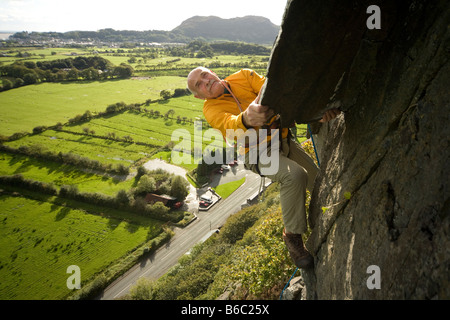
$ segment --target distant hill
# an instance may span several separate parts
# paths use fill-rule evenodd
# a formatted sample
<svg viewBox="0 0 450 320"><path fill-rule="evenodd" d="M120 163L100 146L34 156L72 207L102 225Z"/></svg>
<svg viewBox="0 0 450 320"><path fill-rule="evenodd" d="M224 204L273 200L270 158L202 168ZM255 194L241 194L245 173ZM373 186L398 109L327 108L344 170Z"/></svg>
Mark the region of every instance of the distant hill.
<svg viewBox="0 0 450 320"><path fill-rule="evenodd" d="M224 19L214 16L195 16L182 22L179 26L172 30L172 32L181 34L190 38L197 38L201 37L207 40L219 40L240 41L261 44L273 44L280 27L274 24L267 18L256 16L248 16L228 19Z"/></svg>
<svg viewBox="0 0 450 320"><path fill-rule="evenodd" d="M62 41L89 42L95 41L103 43L112 43L110 42L122 43L126 42L131 43L147 42L170 43L187 43L199 39L209 41L222 40L251 43L262 45L272 45L274 42L280 27L274 24L267 18L255 16L249 16L238 18L224 19L213 16L203 17L199 16L195 16L184 21L177 27L171 31L153 30L144 31L122 30L116 30L109 28L96 31L71 31L62 33L56 32L18 32L11 36L10 40L28 43L38 43L58 39Z"/></svg>

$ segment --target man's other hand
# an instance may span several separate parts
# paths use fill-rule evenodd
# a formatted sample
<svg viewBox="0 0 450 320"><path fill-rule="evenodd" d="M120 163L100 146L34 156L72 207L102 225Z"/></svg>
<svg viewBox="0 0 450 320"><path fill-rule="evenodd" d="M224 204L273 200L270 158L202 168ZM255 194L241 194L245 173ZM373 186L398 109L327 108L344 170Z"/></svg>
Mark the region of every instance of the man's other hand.
<svg viewBox="0 0 450 320"><path fill-rule="evenodd" d="M327 110L320 121L318 121L322 123L327 122L337 117L341 112L339 109L334 108L334 109Z"/></svg>

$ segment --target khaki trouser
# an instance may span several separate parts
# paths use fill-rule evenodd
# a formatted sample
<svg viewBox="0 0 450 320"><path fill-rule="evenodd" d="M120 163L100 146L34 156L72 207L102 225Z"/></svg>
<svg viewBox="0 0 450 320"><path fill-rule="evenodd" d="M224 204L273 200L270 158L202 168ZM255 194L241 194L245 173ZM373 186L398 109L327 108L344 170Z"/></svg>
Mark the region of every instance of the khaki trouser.
<svg viewBox="0 0 450 320"><path fill-rule="evenodd" d="M306 153L297 142L290 139L283 139L281 149L279 153L279 168L277 173L272 175L266 175L270 179L280 183L280 199L284 226L287 232L298 234L306 233L307 227L306 210L305 206L306 194L306 188L311 192L313 188L315 178L318 172L318 168L312 159ZM246 168L256 173L260 174L261 164L248 164L248 157L245 157L245 164Z"/></svg>

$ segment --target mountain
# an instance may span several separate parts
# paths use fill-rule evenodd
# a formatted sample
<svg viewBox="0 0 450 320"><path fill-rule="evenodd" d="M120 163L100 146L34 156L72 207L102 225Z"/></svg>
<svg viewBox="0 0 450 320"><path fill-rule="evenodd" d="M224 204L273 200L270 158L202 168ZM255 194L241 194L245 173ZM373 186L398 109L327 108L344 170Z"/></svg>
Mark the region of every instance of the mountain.
<svg viewBox="0 0 450 320"><path fill-rule="evenodd" d="M228 19L224 19L214 16L195 16L182 22L179 26L172 30L172 32L181 34L190 38L197 38L201 37L207 40L223 40L238 41L261 44L273 44L279 31L280 27L274 24L267 18L256 16L248 16Z"/></svg>
<svg viewBox="0 0 450 320"><path fill-rule="evenodd" d="M171 31L153 30L144 31L122 30L116 30L109 28L96 31L71 31L62 33L56 32L18 32L11 36L9 40L18 41L22 43L41 42L58 39L64 41L86 42L97 41L104 43L111 42L123 43L144 42L177 43L188 43L193 40L198 39L202 39L207 41L218 40L225 40L237 42L244 42L257 44L272 45L277 37L280 27L274 24L267 18L255 16L250 16L228 19L223 19L213 16L203 17L199 16L195 16L184 21L177 27Z"/></svg>

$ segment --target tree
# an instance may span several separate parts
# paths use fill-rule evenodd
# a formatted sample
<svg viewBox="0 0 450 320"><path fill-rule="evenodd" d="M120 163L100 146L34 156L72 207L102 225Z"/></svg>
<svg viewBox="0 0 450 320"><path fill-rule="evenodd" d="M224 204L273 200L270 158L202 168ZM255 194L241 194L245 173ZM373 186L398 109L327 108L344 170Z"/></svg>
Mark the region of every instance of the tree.
<svg viewBox="0 0 450 320"><path fill-rule="evenodd" d="M79 75L79 73L77 69L73 67L74 68L70 68L72 69L68 71L67 75L67 79L70 80L77 80Z"/></svg>
<svg viewBox="0 0 450 320"><path fill-rule="evenodd" d="M31 84L35 84L38 80L38 79L37 75L33 72L32 74L31 72L26 74L25 74L23 78L25 84L27 85Z"/></svg>
<svg viewBox="0 0 450 320"><path fill-rule="evenodd" d="M56 74L56 80L59 81L63 81L65 80L67 76L67 72L63 70L59 70Z"/></svg>
<svg viewBox="0 0 450 320"><path fill-rule="evenodd" d="M156 182L154 178L147 175L145 175L140 178L140 179L137 186L136 191L138 194L143 193L151 193L155 191L156 189Z"/></svg>
<svg viewBox="0 0 450 320"><path fill-rule="evenodd" d="M190 89L176 88L174 91L174 93L172 97L178 97L188 95L189 95L192 93L188 90Z"/></svg>
<svg viewBox="0 0 450 320"><path fill-rule="evenodd" d="M114 73L113 71L114 76L116 76L120 78L126 78L131 77L134 71L132 67L131 66L124 63L121 63L120 65L114 68Z"/></svg>
<svg viewBox="0 0 450 320"><path fill-rule="evenodd" d="M182 177L177 175L177 176L172 177L170 194L174 197L178 199L179 201L183 201L189 193L188 186L188 182L183 178Z"/></svg>
<svg viewBox="0 0 450 320"><path fill-rule="evenodd" d="M84 114L81 117L81 121L90 121L88 120L92 119L93 116L91 112L92 111L86 110Z"/></svg>
<svg viewBox="0 0 450 320"><path fill-rule="evenodd" d="M8 90L13 88L13 84L10 80L6 79L4 79L2 80L3 86L3 90Z"/></svg>
<svg viewBox="0 0 450 320"><path fill-rule="evenodd" d="M128 205L130 203L131 199L131 196L124 190L122 189L118 191L116 195L116 201L120 204Z"/></svg>
<svg viewBox="0 0 450 320"><path fill-rule="evenodd" d="M92 67L89 67L81 72L81 76L87 80L95 80L99 79L99 71L96 69Z"/></svg>
<svg viewBox="0 0 450 320"><path fill-rule="evenodd" d="M136 300L151 300L156 299L156 295L157 291L153 280L141 277L142 278L139 278L135 286L133 286L130 290L130 294L131 299Z"/></svg>
<svg viewBox="0 0 450 320"><path fill-rule="evenodd" d="M24 64L25 67L29 69L35 69L36 67L36 66L35 62L31 61L25 61Z"/></svg>
<svg viewBox="0 0 450 320"><path fill-rule="evenodd" d="M172 94L171 95L170 91L166 90L162 90L160 93L161 98L165 100L167 100L171 98Z"/></svg>
<svg viewBox="0 0 450 320"><path fill-rule="evenodd" d="M136 178L137 180L141 178L143 175L147 174L147 170L144 166L140 166L139 168L138 166Z"/></svg>
<svg viewBox="0 0 450 320"><path fill-rule="evenodd" d="M16 78L14 84L15 87L20 87L24 85L24 80L20 78Z"/></svg>
<svg viewBox="0 0 450 320"><path fill-rule="evenodd" d="M38 126L34 128L33 129L33 134L38 134L43 132L48 129L47 128L46 126Z"/></svg>
<svg viewBox="0 0 450 320"><path fill-rule="evenodd" d="M70 198L74 198L79 194L78 187L75 185L62 185L60 188L59 196Z"/></svg>
<svg viewBox="0 0 450 320"><path fill-rule="evenodd" d="M175 113L174 109L171 109L167 111L164 116L164 119L167 120L170 118L173 118L173 116Z"/></svg>

